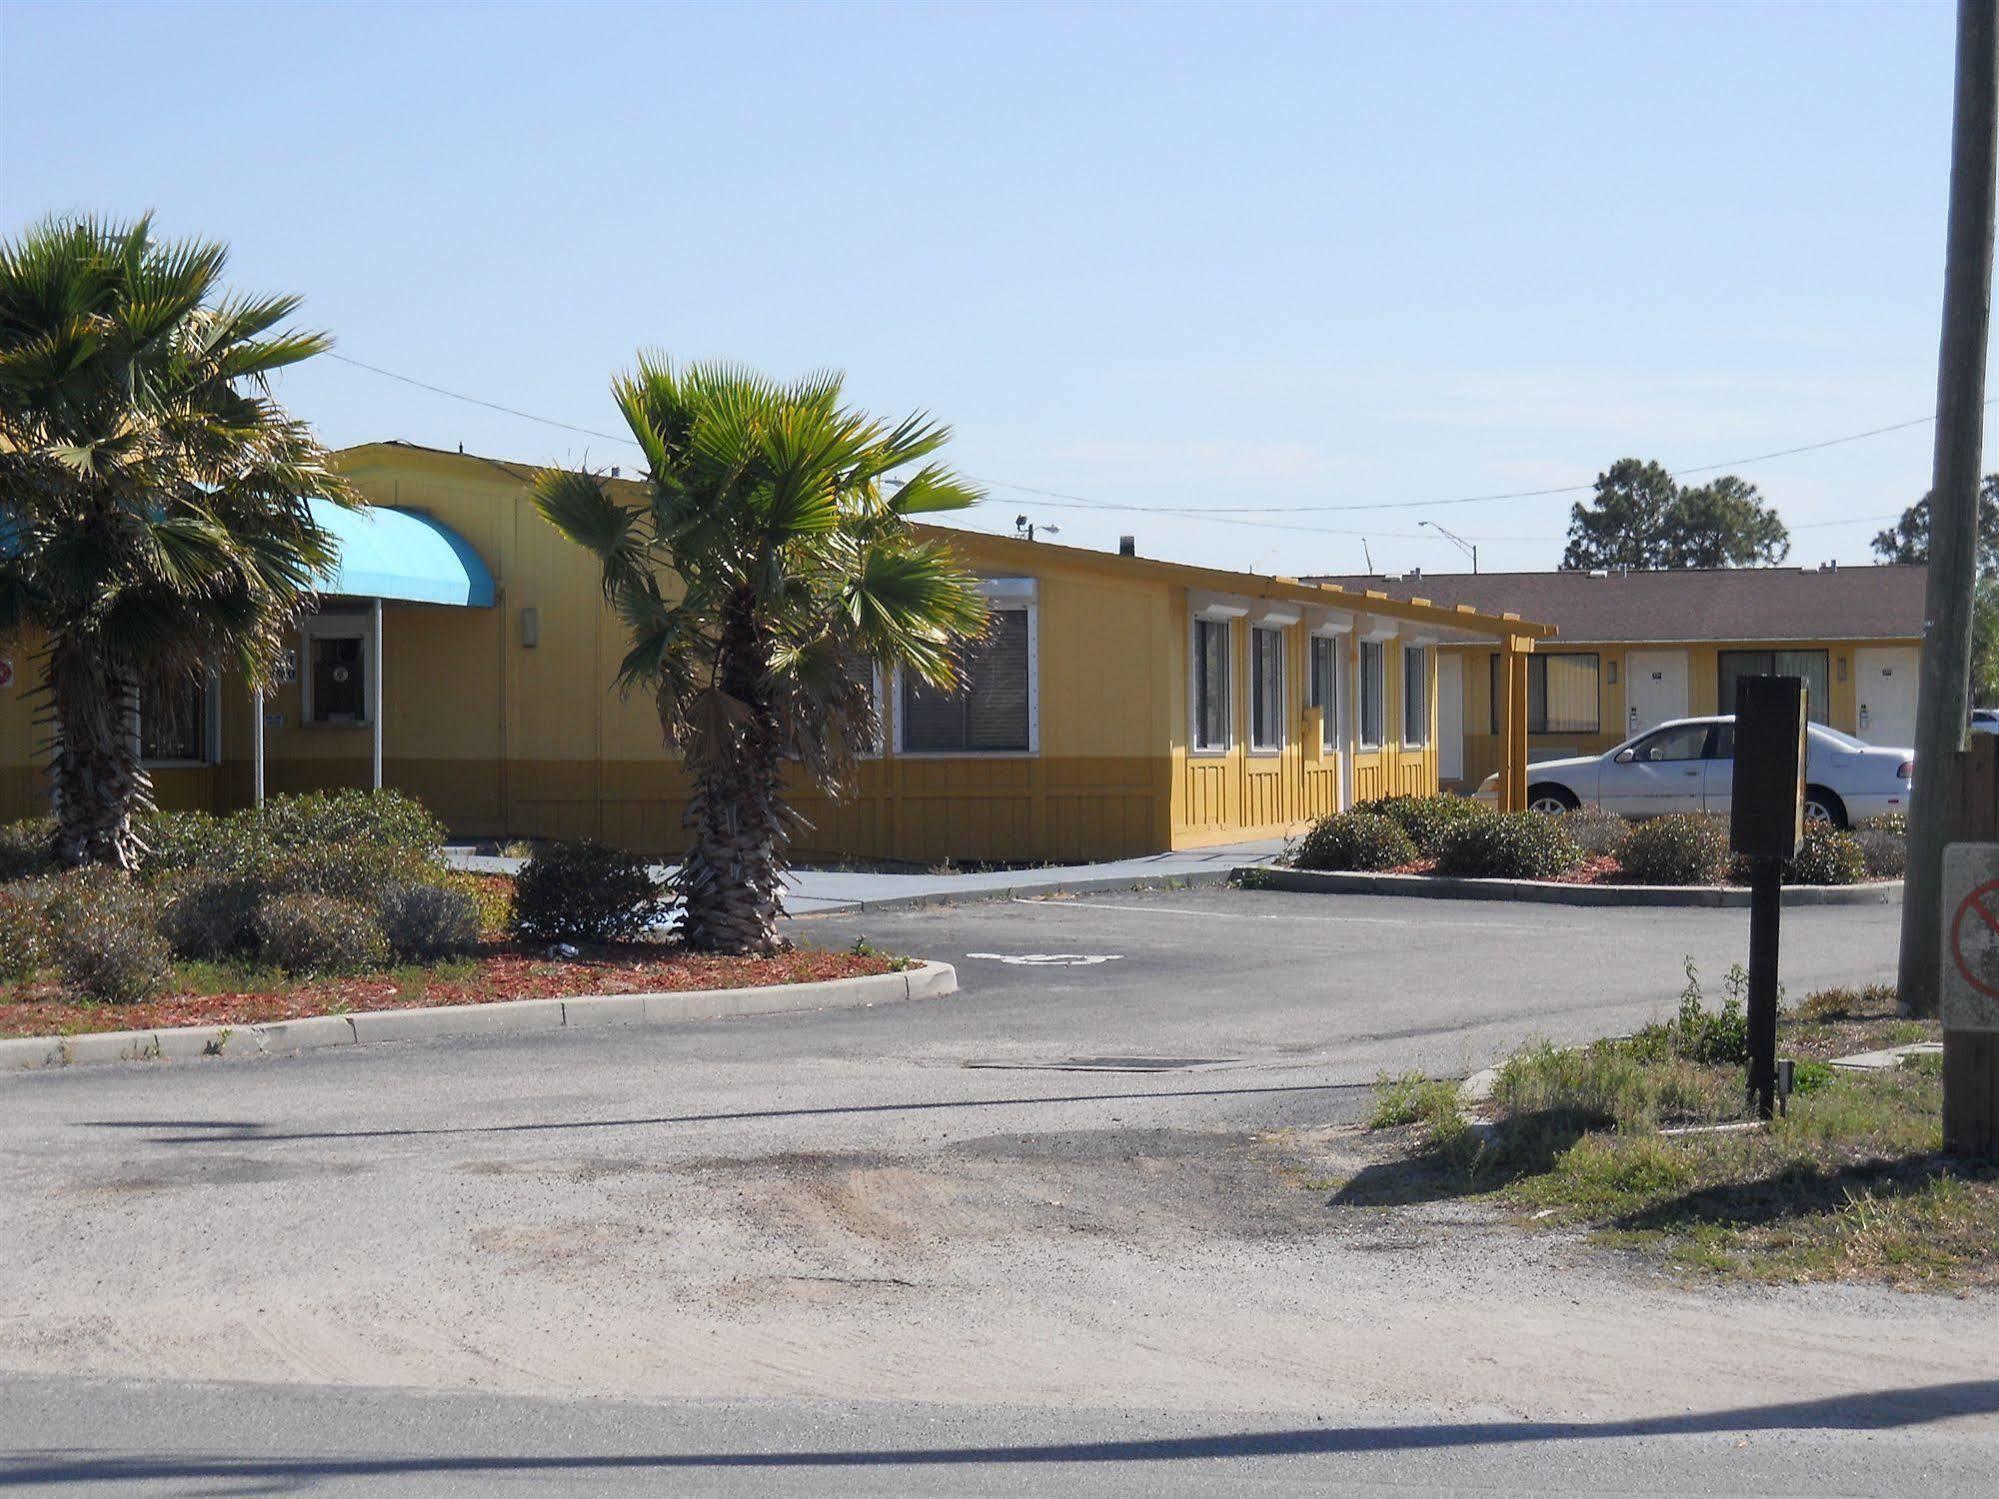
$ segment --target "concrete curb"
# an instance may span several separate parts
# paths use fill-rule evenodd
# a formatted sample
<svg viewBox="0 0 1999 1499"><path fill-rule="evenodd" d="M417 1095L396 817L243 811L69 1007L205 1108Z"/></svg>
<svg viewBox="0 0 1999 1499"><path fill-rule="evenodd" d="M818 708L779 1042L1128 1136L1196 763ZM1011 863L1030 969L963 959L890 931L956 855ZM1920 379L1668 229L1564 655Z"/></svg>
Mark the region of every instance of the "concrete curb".
<svg viewBox="0 0 1999 1499"><path fill-rule="evenodd" d="M279 1055L336 1046L624 1024L648 1024L854 1007L949 996L957 991L956 971L951 964L927 961L894 973L787 985L664 993L562 997L322 1016L243 1026L201 1026L0 1040L0 1072L104 1062L178 1060L207 1056Z"/></svg>
<svg viewBox="0 0 1999 1499"><path fill-rule="evenodd" d="M1236 868L1215 869L1154 876L1132 875L1017 883L1008 885L848 902L814 911L796 913L794 919L946 906L989 900L1005 900L1055 894L1080 894L1148 890L1170 890L1213 887L1234 883L1241 870Z"/></svg>
<svg viewBox="0 0 1999 1499"><path fill-rule="evenodd" d="M1748 908L1751 893L1745 888L1697 886L1657 886L1575 885L1530 880L1458 878L1445 876L1297 870L1273 866L1249 866L1233 871L1232 881L1246 888L1332 894L1374 894L1462 900L1514 901L1587 907L1661 908L1665 907ZM1884 881L1852 886L1786 886L1781 899L1784 907L1882 905L1899 904L1902 894L1901 881Z"/></svg>

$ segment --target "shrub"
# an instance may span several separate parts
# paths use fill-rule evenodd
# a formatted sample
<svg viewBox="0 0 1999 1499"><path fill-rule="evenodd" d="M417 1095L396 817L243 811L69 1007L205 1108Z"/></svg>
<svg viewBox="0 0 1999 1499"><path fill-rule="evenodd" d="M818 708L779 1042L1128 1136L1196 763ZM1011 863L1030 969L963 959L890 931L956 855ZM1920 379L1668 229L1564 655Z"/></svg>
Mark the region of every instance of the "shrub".
<svg viewBox="0 0 1999 1499"><path fill-rule="evenodd" d="M163 990L172 981L171 950L156 926L149 893L119 873L87 869L54 880L46 909L49 934L48 951L67 988L91 999L113 1003L143 1000Z"/></svg>
<svg viewBox="0 0 1999 1499"><path fill-rule="evenodd" d="M1407 864L1417 859L1417 848L1399 823L1378 813L1356 810L1325 817L1314 824L1301 841L1294 855L1294 867L1311 870L1380 870Z"/></svg>
<svg viewBox="0 0 1999 1499"><path fill-rule="evenodd" d="M1439 870L1446 875L1469 877L1547 879L1572 868L1582 860L1583 853L1554 819L1529 811L1490 815L1460 824L1446 835L1439 850Z"/></svg>
<svg viewBox="0 0 1999 1499"><path fill-rule="evenodd" d="M1559 814L1553 820L1586 856L1619 855L1632 831L1632 825L1624 817L1593 807L1582 807Z"/></svg>
<svg viewBox="0 0 1999 1499"><path fill-rule="evenodd" d="M545 844L526 860L516 878L511 924L514 935L528 942L609 942L635 938L660 918L664 907L661 885L642 858L593 840Z"/></svg>
<svg viewBox="0 0 1999 1499"><path fill-rule="evenodd" d="M262 808L261 821L264 838L275 849L364 849L417 861L434 861L447 835L444 826L421 802L395 791L347 790L272 798ZM240 815L257 818L255 811Z"/></svg>
<svg viewBox="0 0 1999 1499"><path fill-rule="evenodd" d="M481 935L480 911L476 900L466 889L451 885L433 883L403 886L387 890L378 901L376 912L379 929L398 958L423 963L445 956L465 954L475 948Z"/></svg>
<svg viewBox="0 0 1999 1499"><path fill-rule="evenodd" d="M0 892L0 980L17 980L31 976L41 965L48 951L50 933L43 909L36 902Z"/></svg>
<svg viewBox="0 0 1999 1499"><path fill-rule="evenodd" d="M36 818L0 825L0 885L48 874L54 869L53 851L54 823L50 818Z"/></svg>
<svg viewBox="0 0 1999 1499"><path fill-rule="evenodd" d="M262 958L292 974L350 974L384 966L389 958L388 944L369 911L358 903L310 893L268 895L257 908L256 927Z"/></svg>
<svg viewBox="0 0 1999 1499"><path fill-rule="evenodd" d="M1907 842L1906 819L1898 814L1890 814L1867 821L1852 831L1860 846L1867 875L1876 878L1900 878L1905 874L1907 862Z"/></svg>
<svg viewBox="0 0 1999 1499"><path fill-rule="evenodd" d="M1797 855L1784 864L1783 883L1805 885L1849 885L1859 883L1867 876L1866 858L1860 840L1850 832L1821 824L1808 827Z"/></svg>
<svg viewBox="0 0 1999 1499"><path fill-rule="evenodd" d="M143 848L140 865L141 876L151 881L192 870L220 873L246 869L257 860L262 847L253 811L221 817L201 812L151 812L136 819L136 829Z"/></svg>
<svg viewBox="0 0 1999 1499"><path fill-rule="evenodd" d="M1451 831L1468 823L1490 818L1496 814L1486 805L1468 798L1445 794L1425 796L1396 796L1362 803L1354 810L1385 816L1400 826L1420 854L1435 857L1440 851L1442 842Z"/></svg>
<svg viewBox="0 0 1999 1499"><path fill-rule="evenodd" d="M256 920L260 904L268 892L262 881L251 875L207 872L195 868L162 885L159 926L175 954L181 958L212 960L255 947L257 939Z"/></svg>
<svg viewBox="0 0 1999 1499"><path fill-rule="evenodd" d="M1689 813L1674 814L1651 819L1633 827L1618 858L1627 876L1643 884L1718 884L1728 873L1731 858L1726 830L1718 818Z"/></svg>
<svg viewBox="0 0 1999 1499"><path fill-rule="evenodd" d="M275 893L311 892L372 903L389 886L425 882L437 873L444 828L420 803L397 792L344 791L272 798L265 805L220 818L202 813L154 813L141 820L140 834L146 848L140 872L150 880L188 870L256 875Z"/></svg>

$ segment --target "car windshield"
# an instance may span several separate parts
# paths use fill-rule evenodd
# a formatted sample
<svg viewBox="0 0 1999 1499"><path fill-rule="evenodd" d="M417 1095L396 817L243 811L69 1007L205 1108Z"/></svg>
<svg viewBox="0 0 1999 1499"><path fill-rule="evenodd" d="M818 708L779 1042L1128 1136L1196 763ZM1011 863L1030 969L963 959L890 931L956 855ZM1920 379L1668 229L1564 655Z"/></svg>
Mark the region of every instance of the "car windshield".
<svg viewBox="0 0 1999 1499"><path fill-rule="evenodd" d="M1870 747L1865 742L1843 732L1822 724L1815 724L1810 725L1810 732L1813 736L1830 741L1842 750L1855 751L1865 750Z"/></svg>

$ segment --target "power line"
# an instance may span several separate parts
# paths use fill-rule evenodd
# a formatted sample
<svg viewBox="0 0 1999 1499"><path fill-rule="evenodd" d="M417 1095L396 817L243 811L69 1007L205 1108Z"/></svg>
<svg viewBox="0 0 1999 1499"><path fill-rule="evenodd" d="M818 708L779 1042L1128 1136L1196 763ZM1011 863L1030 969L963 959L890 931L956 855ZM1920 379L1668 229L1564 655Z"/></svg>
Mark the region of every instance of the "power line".
<svg viewBox="0 0 1999 1499"><path fill-rule="evenodd" d="M1036 496L1051 508L1113 511L1194 519L1231 517L1230 524L1311 534L1427 540L1420 532L1390 532L1372 528L1333 528L1241 519L1245 515L1342 513L1360 511L1416 509L1566 495L1594 491L1594 483L1442 499L1290 506L1155 506L1112 501L968 475L974 483ZM631 437L589 428L476 397L328 350L327 358L435 394L547 426L640 448ZM1803 445L1668 471L1678 478L1818 451L1935 422L1932 414ZM1802 523L1787 529L1800 530L1896 519L1896 514ZM1469 540L1535 542L1557 541L1561 537L1482 535ZM1999 404L1997 396L1985 402L1988 407Z"/></svg>

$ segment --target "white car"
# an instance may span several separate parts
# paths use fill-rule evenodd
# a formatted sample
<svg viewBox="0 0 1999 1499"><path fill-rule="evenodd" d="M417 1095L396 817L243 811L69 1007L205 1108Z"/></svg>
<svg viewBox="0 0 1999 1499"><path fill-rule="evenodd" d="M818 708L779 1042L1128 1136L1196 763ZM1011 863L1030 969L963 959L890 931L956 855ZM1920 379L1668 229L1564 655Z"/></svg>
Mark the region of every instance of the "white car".
<svg viewBox="0 0 1999 1499"><path fill-rule="evenodd" d="M1668 721L1601 755L1540 762L1528 766L1530 808L1551 814L1587 805L1635 818L1682 812L1729 813L1733 778L1734 716L1722 716ZM1805 820L1845 827L1886 813L1907 813L1913 769L1913 750L1873 746L1819 723L1808 725ZM1497 774L1488 777L1476 794L1480 800L1497 801Z"/></svg>

